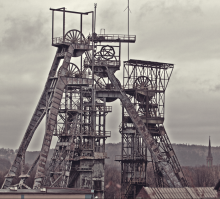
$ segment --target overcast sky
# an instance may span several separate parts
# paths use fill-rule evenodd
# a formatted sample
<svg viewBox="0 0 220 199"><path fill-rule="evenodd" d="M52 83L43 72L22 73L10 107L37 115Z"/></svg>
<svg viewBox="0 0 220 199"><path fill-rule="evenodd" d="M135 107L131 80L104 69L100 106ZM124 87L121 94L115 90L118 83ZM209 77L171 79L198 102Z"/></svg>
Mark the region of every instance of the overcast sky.
<svg viewBox="0 0 220 199"><path fill-rule="evenodd" d="M130 58L153 61L175 63L174 70L166 92L165 115L165 127L172 143L182 143L207 145L209 135L213 146L220 146L220 36L220 1L216 0L209 1L205 0L130 0L130 34L136 35L136 44L130 44ZM20 1L9 0L0 2L0 92L0 147L17 149L20 143L40 96L55 54L56 48L51 46L51 12L48 8L56 8L65 7L69 10L80 11L92 11L95 3L97 3L97 21L96 32L99 33L101 28L105 28L106 33L127 34L127 11L123 11L127 8L127 0L67 0L63 1L51 0L44 1L40 0L24 0ZM112 136L108 142L120 142L120 135L117 130L121 120L119 100L113 104L113 112L107 116L107 130L112 130ZM28 150L40 150L44 132L44 121L38 129ZM79 29L79 17L68 15L66 30L73 29ZM56 36L61 36L62 15L56 14L55 23ZM89 34L90 15L83 18L85 35ZM122 59L127 60L127 45L123 44L122 49ZM120 77L121 72L117 72L116 76ZM51 146L54 147L55 140Z"/></svg>

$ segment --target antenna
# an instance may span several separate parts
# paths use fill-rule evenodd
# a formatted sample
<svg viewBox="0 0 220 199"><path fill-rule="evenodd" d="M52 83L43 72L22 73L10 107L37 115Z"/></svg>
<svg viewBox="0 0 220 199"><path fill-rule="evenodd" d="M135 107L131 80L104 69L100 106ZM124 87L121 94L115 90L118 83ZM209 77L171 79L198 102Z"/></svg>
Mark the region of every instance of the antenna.
<svg viewBox="0 0 220 199"><path fill-rule="evenodd" d="M96 13L97 3L94 3L95 14L94 12L95 15L94 18L94 32L95 34L96 21Z"/></svg>
<svg viewBox="0 0 220 199"><path fill-rule="evenodd" d="M129 7L129 0L128 1L128 5L126 9L124 11L127 9L128 9L128 38L129 36L129 12L131 12L130 8ZM128 62L129 60L129 41L128 43Z"/></svg>

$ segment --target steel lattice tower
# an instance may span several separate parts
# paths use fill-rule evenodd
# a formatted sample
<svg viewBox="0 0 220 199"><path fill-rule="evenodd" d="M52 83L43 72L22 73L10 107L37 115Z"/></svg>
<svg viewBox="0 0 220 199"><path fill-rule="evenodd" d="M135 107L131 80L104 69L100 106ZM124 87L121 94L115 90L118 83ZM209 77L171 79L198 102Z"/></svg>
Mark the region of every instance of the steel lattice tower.
<svg viewBox="0 0 220 199"><path fill-rule="evenodd" d="M124 73L123 86L125 91L139 115L155 141L157 147L161 152L164 159L172 165L172 169L183 187L187 185L187 184L180 166L174 151L165 130L163 125L164 119L165 90L168 84L173 68L173 64L155 62L139 60L130 60L124 62ZM164 180L158 164L153 157L149 158L150 153L140 134L138 133L132 120L125 108L122 106L122 123L120 127L120 132L122 136L122 151L121 156L117 156L117 160L121 162L121 166L122 174L121 172L122 194L127 198L134 198L135 196L143 186L150 186L147 182L147 167L150 162L149 166L153 166L155 177L155 183L158 187L169 186L166 180Z"/></svg>
<svg viewBox="0 0 220 199"><path fill-rule="evenodd" d="M107 155L105 151L105 140L112 135L106 128L106 115L113 110L107 103L120 99L122 106L122 123L120 127L120 132L122 136L122 150L121 155L116 157L121 163L122 198L134 198L142 186L147 186L147 169L150 162L154 169L157 186L180 187L188 185L186 181L176 156L163 125L164 117L164 94L173 68L173 64L136 60L129 60L124 62L123 71L123 85L115 76L116 71L120 70L121 62L121 43L135 43L136 39L135 35L101 34L95 34L93 11L84 13L64 10L66 8L52 9L52 45L57 49L44 89L24 136L15 159L5 178L2 188L5 189L14 186L21 188L30 188L25 185L25 181L36 165L37 167L33 189L38 189L44 186L66 188L88 188L94 190L95 196L104 197L104 166ZM34 134L36 129L45 115L46 127L41 150L39 155L29 170L26 174L22 171L20 183L15 185L11 185L13 179L20 164L23 166L25 162L25 153ZM65 12L80 15L80 30L74 29L65 32ZM63 37L54 37L54 12L63 12ZM82 16L92 14L92 35L85 37L82 32ZM53 136L59 137L56 146L48 167L46 165L51 142ZM80 67L71 62L80 57Z"/></svg>

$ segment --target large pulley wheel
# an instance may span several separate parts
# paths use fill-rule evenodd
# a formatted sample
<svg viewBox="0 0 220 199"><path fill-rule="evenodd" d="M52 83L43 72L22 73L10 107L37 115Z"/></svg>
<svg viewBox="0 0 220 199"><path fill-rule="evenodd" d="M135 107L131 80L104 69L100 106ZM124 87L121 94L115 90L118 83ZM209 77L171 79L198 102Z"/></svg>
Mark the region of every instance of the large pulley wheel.
<svg viewBox="0 0 220 199"><path fill-rule="evenodd" d="M133 85L133 88L139 89L143 89L147 90L151 88L150 87L152 86L151 80L147 77L145 76L142 76L138 77L135 81Z"/></svg>
<svg viewBox="0 0 220 199"><path fill-rule="evenodd" d="M68 69L61 67L58 72L58 76L74 77L78 76L80 75L80 71L78 67L73 63L70 63L67 68Z"/></svg>
<svg viewBox="0 0 220 199"><path fill-rule="evenodd" d="M104 78L102 77L101 77L96 80L96 84L97 88L103 89L106 90L111 90L116 89L114 85L110 82ZM114 97L106 97L106 102L112 102L116 100L118 98ZM119 80L117 78L117 82L120 88L121 88L121 84Z"/></svg>
<svg viewBox="0 0 220 199"><path fill-rule="evenodd" d="M107 46L103 46L100 51L100 54L103 59L108 60L112 59L114 57L115 53L114 48L112 46L106 45Z"/></svg>
<svg viewBox="0 0 220 199"><path fill-rule="evenodd" d="M104 78L102 77L101 77L96 80L96 84L99 88L106 89L116 89L114 85L110 82ZM117 82L119 86L119 88L121 88L121 84L119 80L117 78Z"/></svg>
<svg viewBox="0 0 220 199"><path fill-rule="evenodd" d="M85 42L85 38L81 31L74 29L70 30L65 34L65 40L66 42L75 43L83 43Z"/></svg>
<svg viewBox="0 0 220 199"><path fill-rule="evenodd" d="M137 92L135 95L135 97L139 102L143 102L143 103L151 99L152 98L154 93L150 91L148 91L152 89L152 83L150 79L148 77L144 76L142 76L138 77L135 81L134 80L133 87Z"/></svg>

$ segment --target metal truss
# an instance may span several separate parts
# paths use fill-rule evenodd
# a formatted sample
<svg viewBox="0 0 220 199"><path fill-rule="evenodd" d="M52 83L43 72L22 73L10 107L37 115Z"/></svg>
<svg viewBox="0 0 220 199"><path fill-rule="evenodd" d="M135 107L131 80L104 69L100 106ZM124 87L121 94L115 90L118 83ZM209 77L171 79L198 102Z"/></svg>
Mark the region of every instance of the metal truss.
<svg viewBox="0 0 220 199"><path fill-rule="evenodd" d="M150 144L154 152L160 151L161 157L161 161L157 161L154 155L149 148L147 150L143 160L146 166L144 172L147 173L147 166L148 162L152 162L155 176L155 182L156 186L161 187L165 186L170 187L187 186L187 182L185 178L180 165L170 142L167 134L163 126L164 114L165 90L168 84L173 68L173 64L136 60L131 60L124 62L124 70L123 87L129 99L132 103L137 115L141 118L153 140ZM130 143L134 143L139 144L139 140L135 139L135 136L131 137L129 141L125 139L128 135L128 133L133 133L133 135L138 135L142 137L140 133L137 130L131 115L124 105L122 108L122 123L120 129L122 136L122 155L126 154L126 146ZM131 181L137 181L139 176L135 175L129 177L129 174L125 177L124 173L127 171L126 164L127 164L124 157L120 159L122 167L122 187L128 187L122 189L122 195L126 198L134 198L139 187L137 183L136 185ZM169 165L168 176L175 176L175 180L171 179L172 183L170 183L169 177L166 176L161 169L161 162L166 162L167 166ZM138 159L139 154L133 150L130 155L134 159ZM148 186L146 177L144 183L143 181L144 186ZM148 150L150 157L146 155ZM127 178L131 180L128 184ZM156 147L152 147L153 142ZM176 181L176 183L172 182Z"/></svg>

